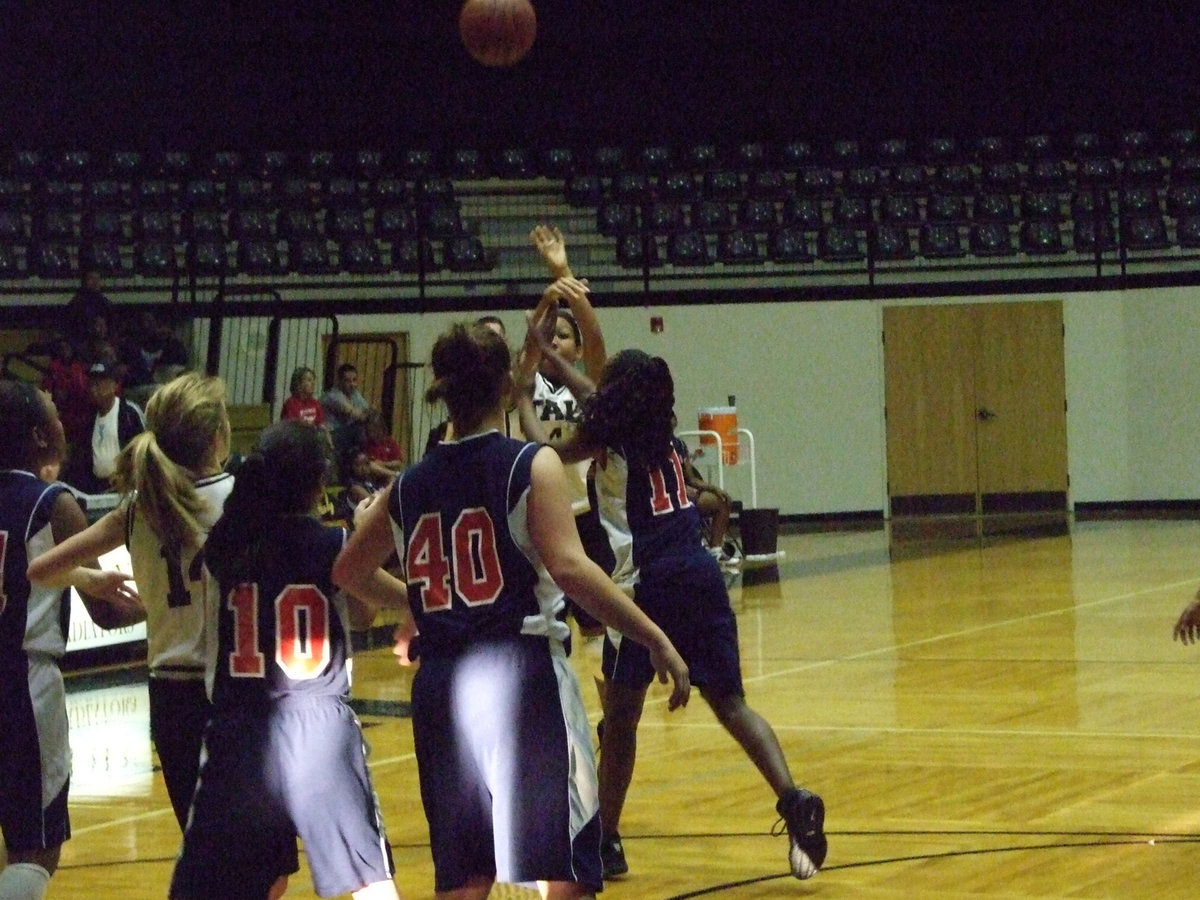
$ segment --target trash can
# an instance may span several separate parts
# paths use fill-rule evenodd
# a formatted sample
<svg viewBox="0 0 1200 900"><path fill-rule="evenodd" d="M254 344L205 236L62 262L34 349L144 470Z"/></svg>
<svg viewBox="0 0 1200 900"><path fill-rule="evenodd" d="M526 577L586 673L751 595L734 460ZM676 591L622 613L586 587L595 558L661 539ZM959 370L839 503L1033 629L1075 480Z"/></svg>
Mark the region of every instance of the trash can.
<svg viewBox="0 0 1200 900"><path fill-rule="evenodd" d="M779 510L775 508L744 509L739 514L739 531L743 552L746 557L772 555L777 552L778 532L778 518Z"/></svg>

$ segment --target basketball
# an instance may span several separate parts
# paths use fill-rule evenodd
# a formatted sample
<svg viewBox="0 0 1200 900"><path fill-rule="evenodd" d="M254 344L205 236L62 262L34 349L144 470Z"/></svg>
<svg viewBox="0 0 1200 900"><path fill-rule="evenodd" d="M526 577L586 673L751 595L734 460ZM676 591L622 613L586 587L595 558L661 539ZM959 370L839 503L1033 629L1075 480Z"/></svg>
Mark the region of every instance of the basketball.
<svg viewBox="0 0 1200 900"><path fill-rule="evenodd" d="M537 27L536 15L530 0L467 0L462 7L459 18L459 29L464 46L473 58L485 66L494 67L511 66L524 57L534 43Z"/></svg>

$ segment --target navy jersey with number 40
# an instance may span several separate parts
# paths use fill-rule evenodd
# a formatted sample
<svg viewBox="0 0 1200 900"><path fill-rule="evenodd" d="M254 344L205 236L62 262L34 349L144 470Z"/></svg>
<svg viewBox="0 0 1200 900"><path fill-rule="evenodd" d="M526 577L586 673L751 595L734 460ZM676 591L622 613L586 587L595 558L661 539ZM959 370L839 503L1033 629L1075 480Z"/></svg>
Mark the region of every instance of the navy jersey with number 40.
<svg viewBox="0 0 1200 900"><path fill-rule="evenodd" d="M346 666L350 629L344 600L336 593L330 577L334 560L344 544L345 532L341 527L328 527L309 517L283 518L269 526L269 534L263 537L264 559L254 582L221 582L218 616L218 647L214 677L213 702L218 709L230 709L301 696L347 696L350 688Z"/></svg>
<svg viewBox="0 0 1200 900"><path fill-rule="evenodd" d="M555 618L564 603L561 592L547 574L529 537L526 512L532 460L539 448L490 431L455 442L443 442L397 479L390 497L390 510L397 547L405 572L410 604L421 638L421 654L457 652L473 641L511 638L521 634L543 635L561 640L569 636L569 627Z"/></svg>

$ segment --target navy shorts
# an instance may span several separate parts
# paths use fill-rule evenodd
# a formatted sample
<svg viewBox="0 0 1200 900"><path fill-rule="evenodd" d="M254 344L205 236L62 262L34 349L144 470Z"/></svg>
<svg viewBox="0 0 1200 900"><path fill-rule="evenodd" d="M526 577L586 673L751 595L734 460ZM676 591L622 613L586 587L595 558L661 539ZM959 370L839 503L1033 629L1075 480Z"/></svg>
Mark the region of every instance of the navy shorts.
<svg viewBox="0 0 1200 900"><path fill-rule="evenodd" d="M265 895L277 877L298 871L297 836L303 841L316 892L322 897L347 894L392 876L394 866L366 763L366 749L358 720L340 698L322 697L274 704L268 708L215 716L205 733L205 756L169 895L196 900Z"/></svg>
<svg viewBox="0 0 1200 900"><path fill-rule="evenodd" d="M737 625L719 563L706 550L686 557L676 557L641 569L634 594L635 602L666 634L689 667L690 680L696 687L722 694L744 695L740 666ZM603 670L606 680L625 687L644 688L656 677L647 650L630 639L619 637L609 628L604 647Z"/></svg>
<svg viewBox="0 0 1200 900"><path fill-rule="evenodd" d="M23 671L17 670L20 661L0 674L0 831L9 850L18 851L42 850L60 845L70 837L68 802L70 752L63 680L56 661L47 656L34 654L28 657Z"/></svg>
<svg viewBox="0 0 1200 900"><path fill-rule="evenodd" d="M424 655L412 685L413 731L423 804L429 827L437 891L451 891L480 876L508 883L525 883L538 880L575 881L597 892L602 886L596 769L590 731L577 680L561 648L544 638L524 637L475 645L457 654Z"/></svg>

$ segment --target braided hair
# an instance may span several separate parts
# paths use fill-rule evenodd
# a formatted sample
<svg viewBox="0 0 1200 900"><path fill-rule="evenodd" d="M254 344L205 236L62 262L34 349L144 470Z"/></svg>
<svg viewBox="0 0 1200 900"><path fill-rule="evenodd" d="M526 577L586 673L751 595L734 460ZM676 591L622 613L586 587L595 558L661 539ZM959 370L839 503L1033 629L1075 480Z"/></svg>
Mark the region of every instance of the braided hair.
<svg viewBox="0 0 1200 900"><path fill-rule="evenodd" d="M597 389L584 403L580 431L586 443L617 449L634 465L656 465L666 460L671 448L674 395L673 379L665 360L635 349L627 349L618 353L609 360L601 374Z"/></svg>

